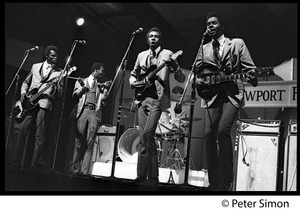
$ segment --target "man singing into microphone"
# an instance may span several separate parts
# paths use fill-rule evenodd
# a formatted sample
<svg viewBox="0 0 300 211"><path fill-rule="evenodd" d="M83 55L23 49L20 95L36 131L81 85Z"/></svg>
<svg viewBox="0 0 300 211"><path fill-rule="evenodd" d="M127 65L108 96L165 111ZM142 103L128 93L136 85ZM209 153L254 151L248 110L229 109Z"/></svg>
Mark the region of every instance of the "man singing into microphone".
<svg viewBox="0 0 300 211"><path fill-rule="evenodd" d="M231 135L232 127L233 123L236 119L239 110L244 104L244 85L241 79L220 83L216 85L209 86L208 81L202 79L197 81L199 82L197 90L199 95L202 99L202 106L206 107L205 120L205 128L206 150L208 170L209 180L210 185L208 190L215 191L229 191L233 180L233 155ZM248 73L247 82L251 83L253 86L257 86L257 78L255 75L255 66L245 42L239 38L231 39L224 36L224 23L223 19L219 13L208 13L206 20L206 26L207 30L204 36L207 36L212 40L203 46L203 55L201 50L196 65L197 74L200 79L203 74L216 73L227 75L241 73Z"/></svg>
<svg viewBox="0 0 300 211"><path fill-rule="evenodd" d="M55 97L61 97L63 93L63 87L62 89L63 79L60 82L42 93L42 94L38 99L37 106L25 114L22 120L17 138L15 147L13 167L17 170L19 170L24 167L21 164L25 143L29 136L30 127L35 120L36 123L35 130L35 143L34 150L29 171L41 171L44 167L44 156L46 144L46 133L48 124L52 109L52 103ZM56 79L61 73L61 69L56 66L58 55L58 47L50 45L45 50L45 55L46 59L44 62L33 64L30 72L22 84L21 89L21 95L20 102L31 99L32 94L36 90L41 91L46 84ZM36 50L36 46L35 48L32 50Z"/></svg>
<svg viewBox="0 0 300 211"><path fill-rule="evenodd" d="M130 76L129 81L131 87L136 89L148 83L153 84L147 88L139 98L139 100L136 95L137 101L139 126L140 140L138 153L137 174L136 183L141 183L148 186L159 186L158 173L158 165L157 148L155 140L155 131L162 111L168 109L170 106L170 88L169 79L170 73L174 73L175 79L181 83L183 83L185 79L185 75L176 61L171 58L173 53L169 50L161 48L162 35L161 31L155 27L150 29L146 36L146 40L150 48L138 54L135 64ZM155 67L165 64L166 64L149 82L149 71L155 71Z"/></svg>

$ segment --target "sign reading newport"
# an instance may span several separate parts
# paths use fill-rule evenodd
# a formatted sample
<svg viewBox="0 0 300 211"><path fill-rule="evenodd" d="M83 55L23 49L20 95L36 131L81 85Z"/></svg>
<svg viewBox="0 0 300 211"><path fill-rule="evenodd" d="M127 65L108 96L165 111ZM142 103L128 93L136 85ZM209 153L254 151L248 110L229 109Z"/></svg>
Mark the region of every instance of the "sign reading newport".
<svg viewBox="0 0 300 211"><path fill-rule="evenodd" d="M297 107L297 80L291 81L279 81L259 82L258 87L252 87L251 85L245 84L245 107Z"/></svg>

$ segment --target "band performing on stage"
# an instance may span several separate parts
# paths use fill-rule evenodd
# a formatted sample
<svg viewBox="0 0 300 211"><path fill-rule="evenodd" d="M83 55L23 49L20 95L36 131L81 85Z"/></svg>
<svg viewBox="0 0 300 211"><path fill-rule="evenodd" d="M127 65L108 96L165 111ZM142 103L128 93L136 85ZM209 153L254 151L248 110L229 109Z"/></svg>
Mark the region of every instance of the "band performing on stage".
<svg viewBox="0 0 300 211"><path fill-rule="evenodd" d="M110 67L108 56L92 61L87 69L80 66L80 50L88 56L94 52L83 51L89 41L84 39L77 39L73 41L70 53L65 62L64 67L59 67L58 59L62 59L61 52L65 52L52 43L45 48L43 55L45 59L32 62L30 71L18 87L19 73L30 53L39 50L38 46L27 50L13 81L7 92L13 93L13 105L6 123L5 158L6 171L38 173L45 172L59 172L71 178L109 178L128 182L133 187L149 187L158 189L166 185L172 186L181 185L186 188L192 187L192 191L287 191L296 189L296 155L297 119L293 110L277 116L273 119L252 119L246 109L255 114L257 108L265 105L271 107L280 101L287 104L278 107L292 107L296 104L297 86L294 82L287 83L271 82L273 77L279 75L278 68L268 66L258 67L251 52L253 42L226 33L227 19L218 12L207 12L201 34L194 45L199 47L195 49L177 48L165 45L165 41L173 38L171 33L165 33L170 27L165 24L152 25L145 30L141 27L129 35L130 39L127 49L119 49L124 52L115 72ZM183 68L181 62L183 58L193 62L190 70ZM96 53L103 50L94 43ZM281 129L288 124L287 131Z"/></svg>

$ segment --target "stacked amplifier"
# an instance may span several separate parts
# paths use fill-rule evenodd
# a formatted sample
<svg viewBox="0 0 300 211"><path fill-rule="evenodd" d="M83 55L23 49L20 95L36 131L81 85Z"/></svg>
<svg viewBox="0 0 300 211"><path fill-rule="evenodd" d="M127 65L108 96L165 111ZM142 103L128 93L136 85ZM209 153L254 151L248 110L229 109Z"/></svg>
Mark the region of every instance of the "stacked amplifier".
<svg viewBox="0 0 300 211"><path fill-rule="evenodd" d="M284 149L284 157L283 178L283 191L297 191L297 120L293 119L289 121L288 132L287 138L285 142Z"/></svg>

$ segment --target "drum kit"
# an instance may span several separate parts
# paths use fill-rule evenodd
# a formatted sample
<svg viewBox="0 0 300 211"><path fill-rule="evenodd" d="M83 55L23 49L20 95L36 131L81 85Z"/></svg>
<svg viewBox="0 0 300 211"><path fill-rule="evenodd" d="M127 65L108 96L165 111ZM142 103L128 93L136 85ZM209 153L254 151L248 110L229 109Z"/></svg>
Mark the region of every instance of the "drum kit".
<svg viewBox="0 0 300 211"><path fill-rule="evenodd" d="M177 143L184 143L184 139L188 137L188 130L190 118L188 117L181 117L176 121L172 120L171 116L171 112L168 110L164 110L161 115L155 132L155 139L157 147L158 161L159 167L165 168L178 169L185 169L185 163L183 158L177 148ZM137 163L139 144L139 128L135 125L136 119L136 109L126 107L122 107L123 110L128 111L135 114L134 123L133 127L129 127L122 135L119 140L118 145L118 154L122 161L132 163ZM168 142L168 148L167 157L162 160L162 152L165 150L162 148L163 142ZM130 98L125 98L125 102L133 103L134 99ZM186 96L183 100L190 101L190 96ZM193 118L192 121L197 121L201 120L201 118ZM174 98L173 101L179 100L179 98Z"/></svg>

